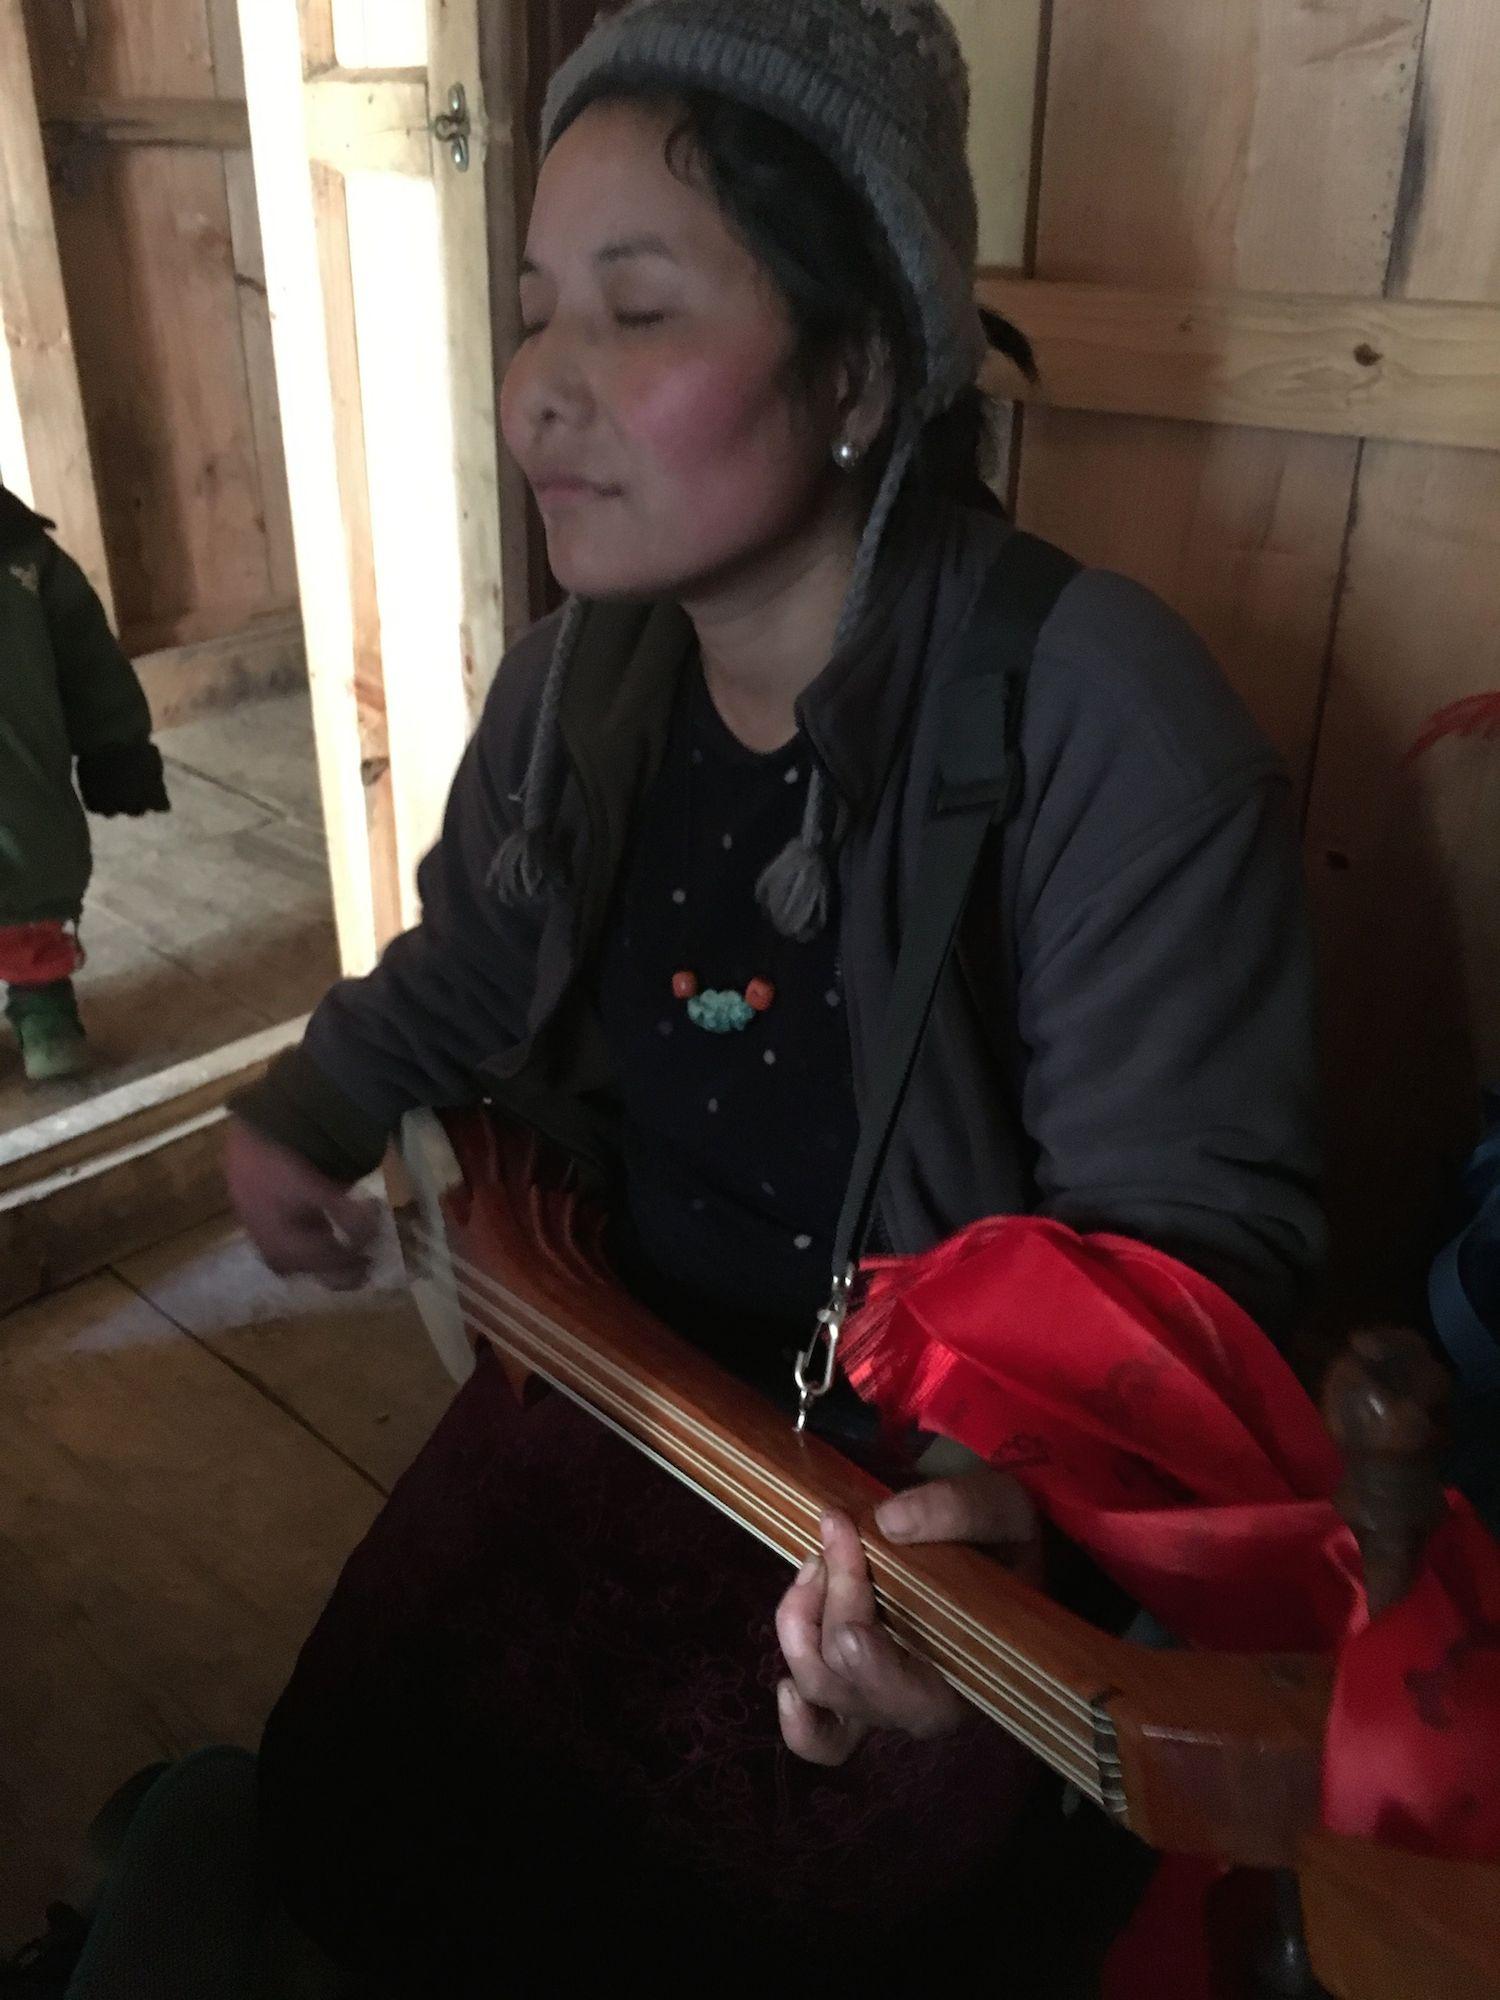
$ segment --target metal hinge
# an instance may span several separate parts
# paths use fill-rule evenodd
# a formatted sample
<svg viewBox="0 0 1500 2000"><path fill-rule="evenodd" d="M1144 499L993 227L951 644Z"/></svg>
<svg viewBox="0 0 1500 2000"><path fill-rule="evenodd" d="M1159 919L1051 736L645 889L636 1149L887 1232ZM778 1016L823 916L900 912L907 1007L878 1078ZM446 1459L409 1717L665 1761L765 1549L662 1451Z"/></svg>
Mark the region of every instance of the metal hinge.
<svg viewBox="0 0 1500 2000"><path fill-rule="evenodd" d="M471 156L470 145L472 130L465 88L462 84L454 84L448 95L448 109L433 121L432 130L436 140L450 147L452 160L458 171L467 171Z"/></svg>

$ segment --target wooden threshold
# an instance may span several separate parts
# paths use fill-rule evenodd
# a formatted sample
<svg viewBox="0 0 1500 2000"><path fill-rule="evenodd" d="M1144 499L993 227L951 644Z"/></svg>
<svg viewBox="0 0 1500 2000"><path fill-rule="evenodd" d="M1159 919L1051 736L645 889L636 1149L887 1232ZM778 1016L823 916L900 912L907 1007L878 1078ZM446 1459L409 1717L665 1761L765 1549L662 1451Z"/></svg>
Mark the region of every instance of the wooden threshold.
<svg viewBox="0 0 1500 2000"><path fill-rule="evenodd" d="M228 1204L220 1165L226 1098L261 1074L278 1053L299 1041L306 1021L300 1018L263 1031L0 1137L0 1313L102 1269L114 1261L222 1212Z"/></svg>
<svg viewBox="0 0 1500 2000"><path fill-rule="evenodd" d="M154 728L158 730L262 696L289 692L307 685L306 654L300 613L295 610L265 618L225 635L139 654L133 660L151 709Z"/></svg>

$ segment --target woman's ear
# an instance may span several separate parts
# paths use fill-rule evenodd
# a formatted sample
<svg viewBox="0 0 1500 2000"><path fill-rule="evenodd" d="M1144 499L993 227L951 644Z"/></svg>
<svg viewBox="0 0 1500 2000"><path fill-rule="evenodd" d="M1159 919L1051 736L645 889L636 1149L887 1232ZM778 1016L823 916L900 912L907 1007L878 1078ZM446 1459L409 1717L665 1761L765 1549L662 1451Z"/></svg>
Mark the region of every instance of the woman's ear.
<svg viewBox="0 0 1500 2000"><path fill-rule="evenodd" d="M863 457L883 434L892 415L896 393L894 357L890 340L877 328L847 350L839 367L837 409L840 440L850 442Z"/></svg>

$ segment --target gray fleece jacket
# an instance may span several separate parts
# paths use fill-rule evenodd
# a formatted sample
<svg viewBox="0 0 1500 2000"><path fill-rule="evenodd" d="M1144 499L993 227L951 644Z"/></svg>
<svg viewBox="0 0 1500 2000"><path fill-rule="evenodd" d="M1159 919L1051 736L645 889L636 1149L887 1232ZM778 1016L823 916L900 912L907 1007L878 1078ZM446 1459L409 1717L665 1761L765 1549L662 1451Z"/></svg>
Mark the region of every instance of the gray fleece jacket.
<svg viewBox="0 0 1500 2000"><path fill-rule="evenodd" d="M1317 1193L1314 997L1297 849L1284 774L1196 637L1150 592L1114 574L1085 569L1068 585L1040 634L1022 725L1023 798L1011 823L994 837L938 1002L882 1188L879 1223L893 1250L912 1253L988 1213L1032 1212L1149 1241L1212 1276L1273 1331L1290 1320L1321 1262L1325 1237ZM541 624L508 655L453 787L442 837L420 869L423 922L395 941L371 975L336 986L315 1013L304 1043L235 1107L260 1129L346 1181L371 1168L406 1110L490 1100L609 1173L620 1111L594 1007L592 971L637 804L661 754L676 676L692 656L692 630L676 605L591 607L570 673L561 717L569 771L556 831L572 887L567 897L520 912L499 903L487 876L514 815L556 623ZM868 1095L934 770L937 716L930 694L1009 527L979 510L958 511L894 555L862 638L805 692L799 718L841 804L841 946L857 1100Z"/></svg>

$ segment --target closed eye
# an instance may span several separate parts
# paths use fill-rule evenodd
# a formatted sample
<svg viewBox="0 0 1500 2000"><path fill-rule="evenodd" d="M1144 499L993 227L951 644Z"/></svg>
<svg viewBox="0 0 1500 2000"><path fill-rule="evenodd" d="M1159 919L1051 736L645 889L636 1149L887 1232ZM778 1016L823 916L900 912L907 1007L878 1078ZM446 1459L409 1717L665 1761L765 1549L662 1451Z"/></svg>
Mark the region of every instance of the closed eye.
<svg viewBox="0 0 1500 2000"><path fill-rule="evenodd" d="M665 312L664 311L636 312L617 311L614 316L617 324L623 328L632 329L650 327L664 322L667 316Z"/></svg>

